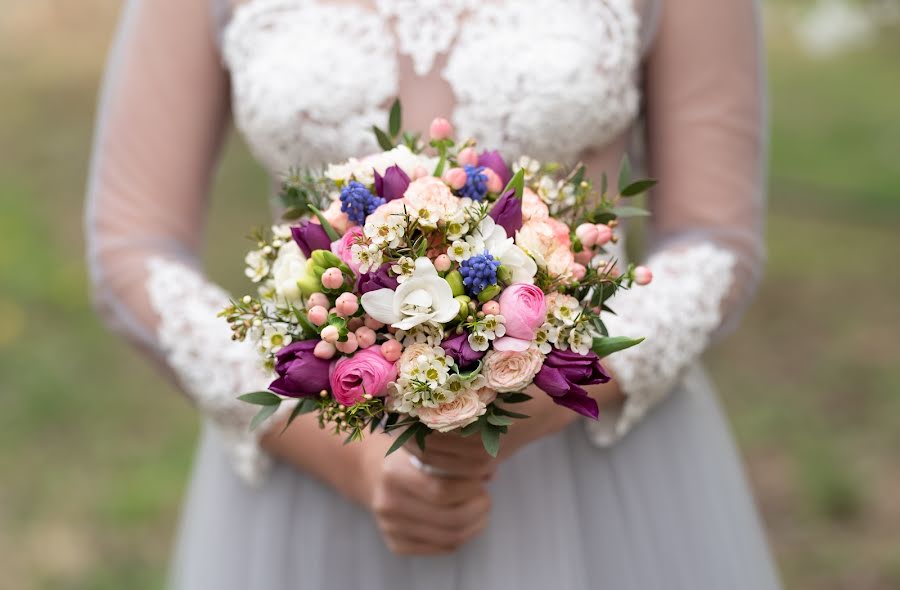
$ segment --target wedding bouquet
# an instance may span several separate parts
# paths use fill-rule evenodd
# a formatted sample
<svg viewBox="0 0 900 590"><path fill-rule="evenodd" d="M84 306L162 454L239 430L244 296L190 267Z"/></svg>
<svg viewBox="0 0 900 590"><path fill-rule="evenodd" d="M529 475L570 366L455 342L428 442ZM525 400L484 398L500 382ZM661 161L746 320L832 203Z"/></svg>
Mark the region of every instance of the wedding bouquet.
<svg viewBox="0 0 900 590"><path fill-rule="evenodd" d="M277 375L267 391L241 395L243 401L261 406L251 428L272 415L285 400L298 399L287 421L307 412L317 412L320 424L355 441L368 429L402 430L390 451L396 450L413 436L422 448L429 433L459 430L463 436L480 433L486 451L496 456L502 435L515 420L528 417L509 408L531 398L524 392L532 383L562 406L596 420L599 408L583 387L610 380L599 359L641 341L607 333L602 316L612 312L605 303L619 289L650 282L650 270L643 267L620 269L604 246L615 241L618 218L645 213L620 202L653 186L653 180L630 181L627 159L621 167L617 192L611 198L604 175L598 188L586 177L583 164L571 169L522 157L510 167L498 151L477 151L475 142L454 143L451 124L442 118L432 122L428 152L419 137L400 132L400 104L394 102L387 130L373 129L384 152L328 166L323 172L292 172L281 187L286 223L253 234L257 247L246 255L246 275L258 285L257 294L234 301L223 311L236 340L253 339L266 366Z"/></svg>

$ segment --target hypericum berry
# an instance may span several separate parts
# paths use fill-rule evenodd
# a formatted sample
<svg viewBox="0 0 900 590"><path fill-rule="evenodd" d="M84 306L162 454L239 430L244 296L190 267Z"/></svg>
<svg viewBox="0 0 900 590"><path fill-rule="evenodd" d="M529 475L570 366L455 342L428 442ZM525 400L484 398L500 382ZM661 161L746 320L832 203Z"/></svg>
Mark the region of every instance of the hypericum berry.
<svg viewBox="0 0 900 590"><path fill-rule="evenodd" d="M362 184L356 181L351 181L342 189L340 197L341 205L341 211L347 214L350 220L360 225L364 225L366 217L381 205L385 203L385 200L373 194Z"/></svg>
<svg viewBox="0 0 900 590"><path fill-rule="evenodd" d="M451 137L453 133L453 128L450 122L444 118L435 118L431 123L429 131L430 138L433 140L442 140Z"/></svg>
<svg viewBox="0 0 900 590"><path fill-rule="evenodd" d="M459 271L463 278L463 283L467 292L471 296L476 297L482 290L489 286L497 284L497 270L500 266L500 262L494 259L489 253L485 252L484 254L474 256L462 262Z"/></svg>
<svg viewBox="0 0 900 590"><path fill-rule="evenodd" d="M652 272L648 267L644 266L639 266L634 269L634 279L637 284L643 286L651 283L653 277Z"/></svg>
<svg viewBox="0 0 900 590"><path fill-rule="evenodd" d="M328 312L325 307L318 305L311 308L307 313L308 320L315 326L321 326L326 323L328 316Z"/></svg>

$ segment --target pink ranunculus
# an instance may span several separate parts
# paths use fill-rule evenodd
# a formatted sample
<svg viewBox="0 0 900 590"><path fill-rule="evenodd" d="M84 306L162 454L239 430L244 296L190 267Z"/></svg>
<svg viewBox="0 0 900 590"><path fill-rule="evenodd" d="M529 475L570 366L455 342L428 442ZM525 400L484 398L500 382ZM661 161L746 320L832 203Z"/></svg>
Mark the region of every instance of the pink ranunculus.
<svg viewBox="0 0 900 590"><path fill-rule="evenodd" d="M333 396L339 403L349 406L359 402L366 393L378 397L386 395L388 386L397 376L397 369L394 363L387 361L377 348L366 348L357 352L352 356L342 358L332 365L329 378Z"/></svg>
<svg viewBox="0 0 900 590"><path fill-rule="evenodd" d="M483 361L483 369L482 373L485 377L487 386L497 392L518 392L523 390L532 383L534 377L541 368L543 361L543 355L535 348L530 348L524 351L508 351L502 352L494 350L488 352Z"/></svg>
<svg viewBox="0 0 900 590"><path fill-rule="evenodd" d="M451 401L435 408L421 407L416 410L417 418L431 429L441 432L448 432L455 429L464 427L474 422L486 412L486 404L481 400L481 396L473 390L469 389L462 392Z"/></svg>
<svg viewBox="0 0 900 590"><path fill-rule="evenodd" d="M359 267L358 263L354 262L352 258L351 251L352 246L356 243L358 237L363 236L363 229L358 226L353 226L348 229L339 240L332 242L330 250L352 269L354 273L359 274Z"/></svg>
<svg viewBox="0 0 900 590"><path fill-rule="evenodd" d="M503 317L507 336L529 341L533 340L537 330L546 320L547 306L543 291L538 287L525 283L515 283L504 289L499 299L500 313Z"/></svg>
<svg viewBox="0 0 900 590"><path fill-rule="evenodd" d="M536 218L545 218L549 217L549 209L547 206L534 191L526 187L523 193L522 215L525 221Z"/></svg>
<svg viewBox="0 0 900 590"><path fill-rule="evenodd" d="M341 211L341 202L334 199L326 210L322 211L322 215L339 234L344 234L352 224L347 214ZM317 217L313 216L310 221L313 223L320 223Z"/></svg>

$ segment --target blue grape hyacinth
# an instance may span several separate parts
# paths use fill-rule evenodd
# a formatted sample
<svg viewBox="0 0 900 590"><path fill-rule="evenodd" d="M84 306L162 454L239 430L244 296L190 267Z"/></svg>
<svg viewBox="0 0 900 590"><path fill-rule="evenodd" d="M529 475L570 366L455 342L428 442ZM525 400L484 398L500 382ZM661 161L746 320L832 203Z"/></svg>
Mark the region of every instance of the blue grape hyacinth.
<svg viewBox="0 0 900 590"><path fill-rule="evenodd" d="M497 270L500 266L500 261L496 260L488 252L467 259L460 264L460 273L463 278L463 283L469 295L475 297L483 290L491 285L497 284Z"/></svg>
<svg viewBox="0 0 900 590"><path fill-rule="evenodd" d="M467 197L479 202L483 200L488 191L487 185L488 181L488 177L484 172L486 167L480 166L465 165L464 169L467 175L467 179L466 184L459 190L461 197Z"/></svg>
<svg viewBox="0 0 900 590"><path fill-rule="evenodd" d="M385 203L384 199L373 194L362 184L356 181L351 181L342 189L340 197L341 205L341 211L347 214L350 220L359 225L363 225L368 215L370 214L381 205Z"/></svg>

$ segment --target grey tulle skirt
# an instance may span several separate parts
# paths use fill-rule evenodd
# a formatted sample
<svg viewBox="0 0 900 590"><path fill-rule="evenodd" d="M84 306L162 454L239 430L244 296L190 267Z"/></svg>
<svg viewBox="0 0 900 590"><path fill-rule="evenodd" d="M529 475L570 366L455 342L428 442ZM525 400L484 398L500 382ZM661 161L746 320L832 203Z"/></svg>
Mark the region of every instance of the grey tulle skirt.
<svg viewBox="0 0 900 590"><path fill-rule="evenodd" d="M211 430L204 431L175 552L171 586L177 590L275 590L298 589L331 590L479 590L483 588L533 590L607 589L612 590L768 590L780 587L729 430L703 373L694 369L682 385L631 433L609 450L593 447L580 423L535 443L502 465L492 485L493 507L489 529L480 537L448 557L395 557L385 547L369 514L316 480L285 465L278 465L262 489L250 489L234 475Z"/></svg>

